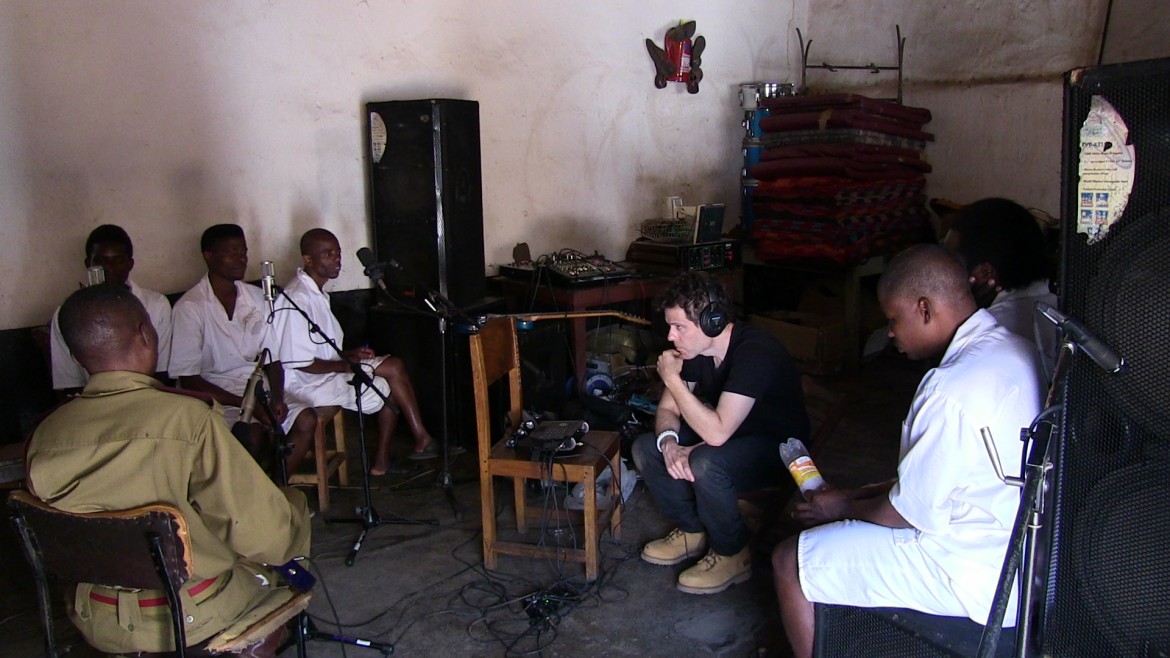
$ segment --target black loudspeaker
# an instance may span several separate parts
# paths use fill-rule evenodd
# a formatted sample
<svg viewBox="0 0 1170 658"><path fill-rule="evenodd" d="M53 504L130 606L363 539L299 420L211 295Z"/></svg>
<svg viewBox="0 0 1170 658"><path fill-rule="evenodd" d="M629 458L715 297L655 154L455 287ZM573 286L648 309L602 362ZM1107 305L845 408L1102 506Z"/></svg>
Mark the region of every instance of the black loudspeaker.
<svg viewBox="0 0 1170 658"><path fill-rule="evenodd" d="M1038 643L1045 656L1170 656L1170 257L1170 60L1155 60L1072 71L1065 80L1062 254L1060 306L1126 360L1127 367L1117 375L1106 372L1080 353L1072 360L1064 388L1059 439L1054 452L1054 478L1046 525L1050 531ZM1133 186L1123 212L1104 234L1091 241L1077 225L1107 219L1108 199L1099 193L1116 194L1101 184L1102 176L1123 176L1126 169L1133 173ZM1129 132L1097 122L1083 131L1092 150L1103 153L1127 138L1134 152L1104 159L1081 153L1081 134L1092 107L1110 104ZM1081 162L1097 161L1097 170L1080 176Z"/></svg>
<svg viewBox="0 0 1170 658"><path fill-rule="evenodd" d="M407 290L422 288L420 296L434 289L461 307L482 299L486 291L478 102L462 100L432 99L368 103L367 141L370 159L370 187L375 251L379 261L396 260L403 269L390 275L394 284Z"/></svg>

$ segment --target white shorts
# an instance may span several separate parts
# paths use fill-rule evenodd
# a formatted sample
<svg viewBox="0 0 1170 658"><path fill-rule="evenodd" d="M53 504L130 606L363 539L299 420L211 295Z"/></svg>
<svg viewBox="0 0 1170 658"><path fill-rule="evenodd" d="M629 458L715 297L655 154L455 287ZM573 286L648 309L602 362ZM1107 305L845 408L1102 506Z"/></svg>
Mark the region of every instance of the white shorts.
<svg viewBox="0 0 1170 658"><path fill-rule="evenodd" d="M304 404L316 407L339 406L351 411L357 411L354 386L350 383L353 377L351 372L313 375L298 374L298 382L305 383L292 393L294 397ZM366 414L377 413L385 405L382 396L390 396L390 387L388 381L381 377L373 376L373 371L388 357L380 356L370 359L364 359L360 362L364 370L372 377L376 391L368 387L362 387L361 411Z"/></svg>
<svg viewBox="0 0 1170 658"><path fill-rule="evenodd" d="M798 556L800 585L805 596L810 602L867 607L887 607L908 608L938 615L967 617L981 624L986 623L988 610L985 602L962 600L951 579L925 551L920 543L921 532L913 528L897 529L855 520L845 520L806 530L799 535ZM1014 595L1003 625L1014 626L1015 604ZM989 591L994 591L996 582L988 582Z"/></svg>

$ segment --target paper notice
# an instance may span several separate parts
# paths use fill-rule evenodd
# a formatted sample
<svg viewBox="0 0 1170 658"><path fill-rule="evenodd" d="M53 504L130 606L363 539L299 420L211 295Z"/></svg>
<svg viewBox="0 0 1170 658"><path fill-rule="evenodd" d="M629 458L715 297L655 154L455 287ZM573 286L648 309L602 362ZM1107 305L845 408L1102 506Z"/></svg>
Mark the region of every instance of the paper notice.
<svg viewBox="0 0 1170 658"><path fill-rule="evenodd" d="M388 139L387 128L381 116L375 112L370 112L370 129L371 155L373 163L379 163L384 155Z"/></svg>
<svg viewBox="0 0 1170 658"><path fill-rule="evenodd" d="M1081 128L1079 138L1080 146L1077 231L1086 234L1090 244L1100 241L1120 217L1127 205L1135 174L1135 152L1128 139L1128 128L1120 115L1110 103L1100 96L1092 96L1089 112Z"/></svg>

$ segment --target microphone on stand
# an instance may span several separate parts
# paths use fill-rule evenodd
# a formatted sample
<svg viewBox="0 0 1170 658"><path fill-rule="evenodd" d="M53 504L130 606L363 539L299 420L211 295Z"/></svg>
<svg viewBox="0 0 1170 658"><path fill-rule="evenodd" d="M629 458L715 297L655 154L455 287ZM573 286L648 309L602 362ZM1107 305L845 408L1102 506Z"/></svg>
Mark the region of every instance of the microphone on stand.
<svg viewBox="0 0 1170 658"><path fill-rule="evenodd" d="M239 420L232 427L232 434L246 446L250 445L250 424L253 416L256 399L256 389L263 375L263 368L269 355L266 347L258 357L253 371L248 380L241 402L241 412Z"/></svg>
<svg viewBox="0 0 1170 658"><path fill-rule="evenodd" d="M262 269L261 283L262 283L263 296L267 303L269 316L269 322L274 314L274 304L277 292L274 271L274 263L271 261L263 261L261 265Z"/></svg>
<svg viewBox="0 0 1170 658"><path fill-rule="evenodd" d="M356 255L358 259L364 267L363 273L368 277L375 280L378 287L389 294L389 291L384 280L384 270L388 268L393 270L402 271L402 267L393 259L383 262L377 262L376 258L371 250L367 247L362 247L357 251Z"/></svg>
<svg viewBox="0 0 1170 658"><path fill-rule="evenodd" d="M1091 333L1077 320L1064 314L1048 305L1042 302L1036 302L1035 306L1037 310L1060 329L1070 341L1082 349L1085 353L1097 366L1110 373L1116 374L1122 371L1126 365L1125 359L1117 355L1112 349Z"/></svg>

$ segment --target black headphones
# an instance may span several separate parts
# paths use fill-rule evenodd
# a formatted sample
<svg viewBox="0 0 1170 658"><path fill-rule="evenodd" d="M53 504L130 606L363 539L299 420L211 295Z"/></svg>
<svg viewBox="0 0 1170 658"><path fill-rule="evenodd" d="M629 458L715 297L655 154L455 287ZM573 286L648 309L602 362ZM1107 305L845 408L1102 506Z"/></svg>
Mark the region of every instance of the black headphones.
<svg viewBox="0 0 1170 658"><path fill-rule="evenodd" d="M700 312L698 325L705 335L712 338L721 334L726 327L729 321L728 315L722 303L716 300L715 282L707 277L702 277L707 295L707 303Z"/></svg>

